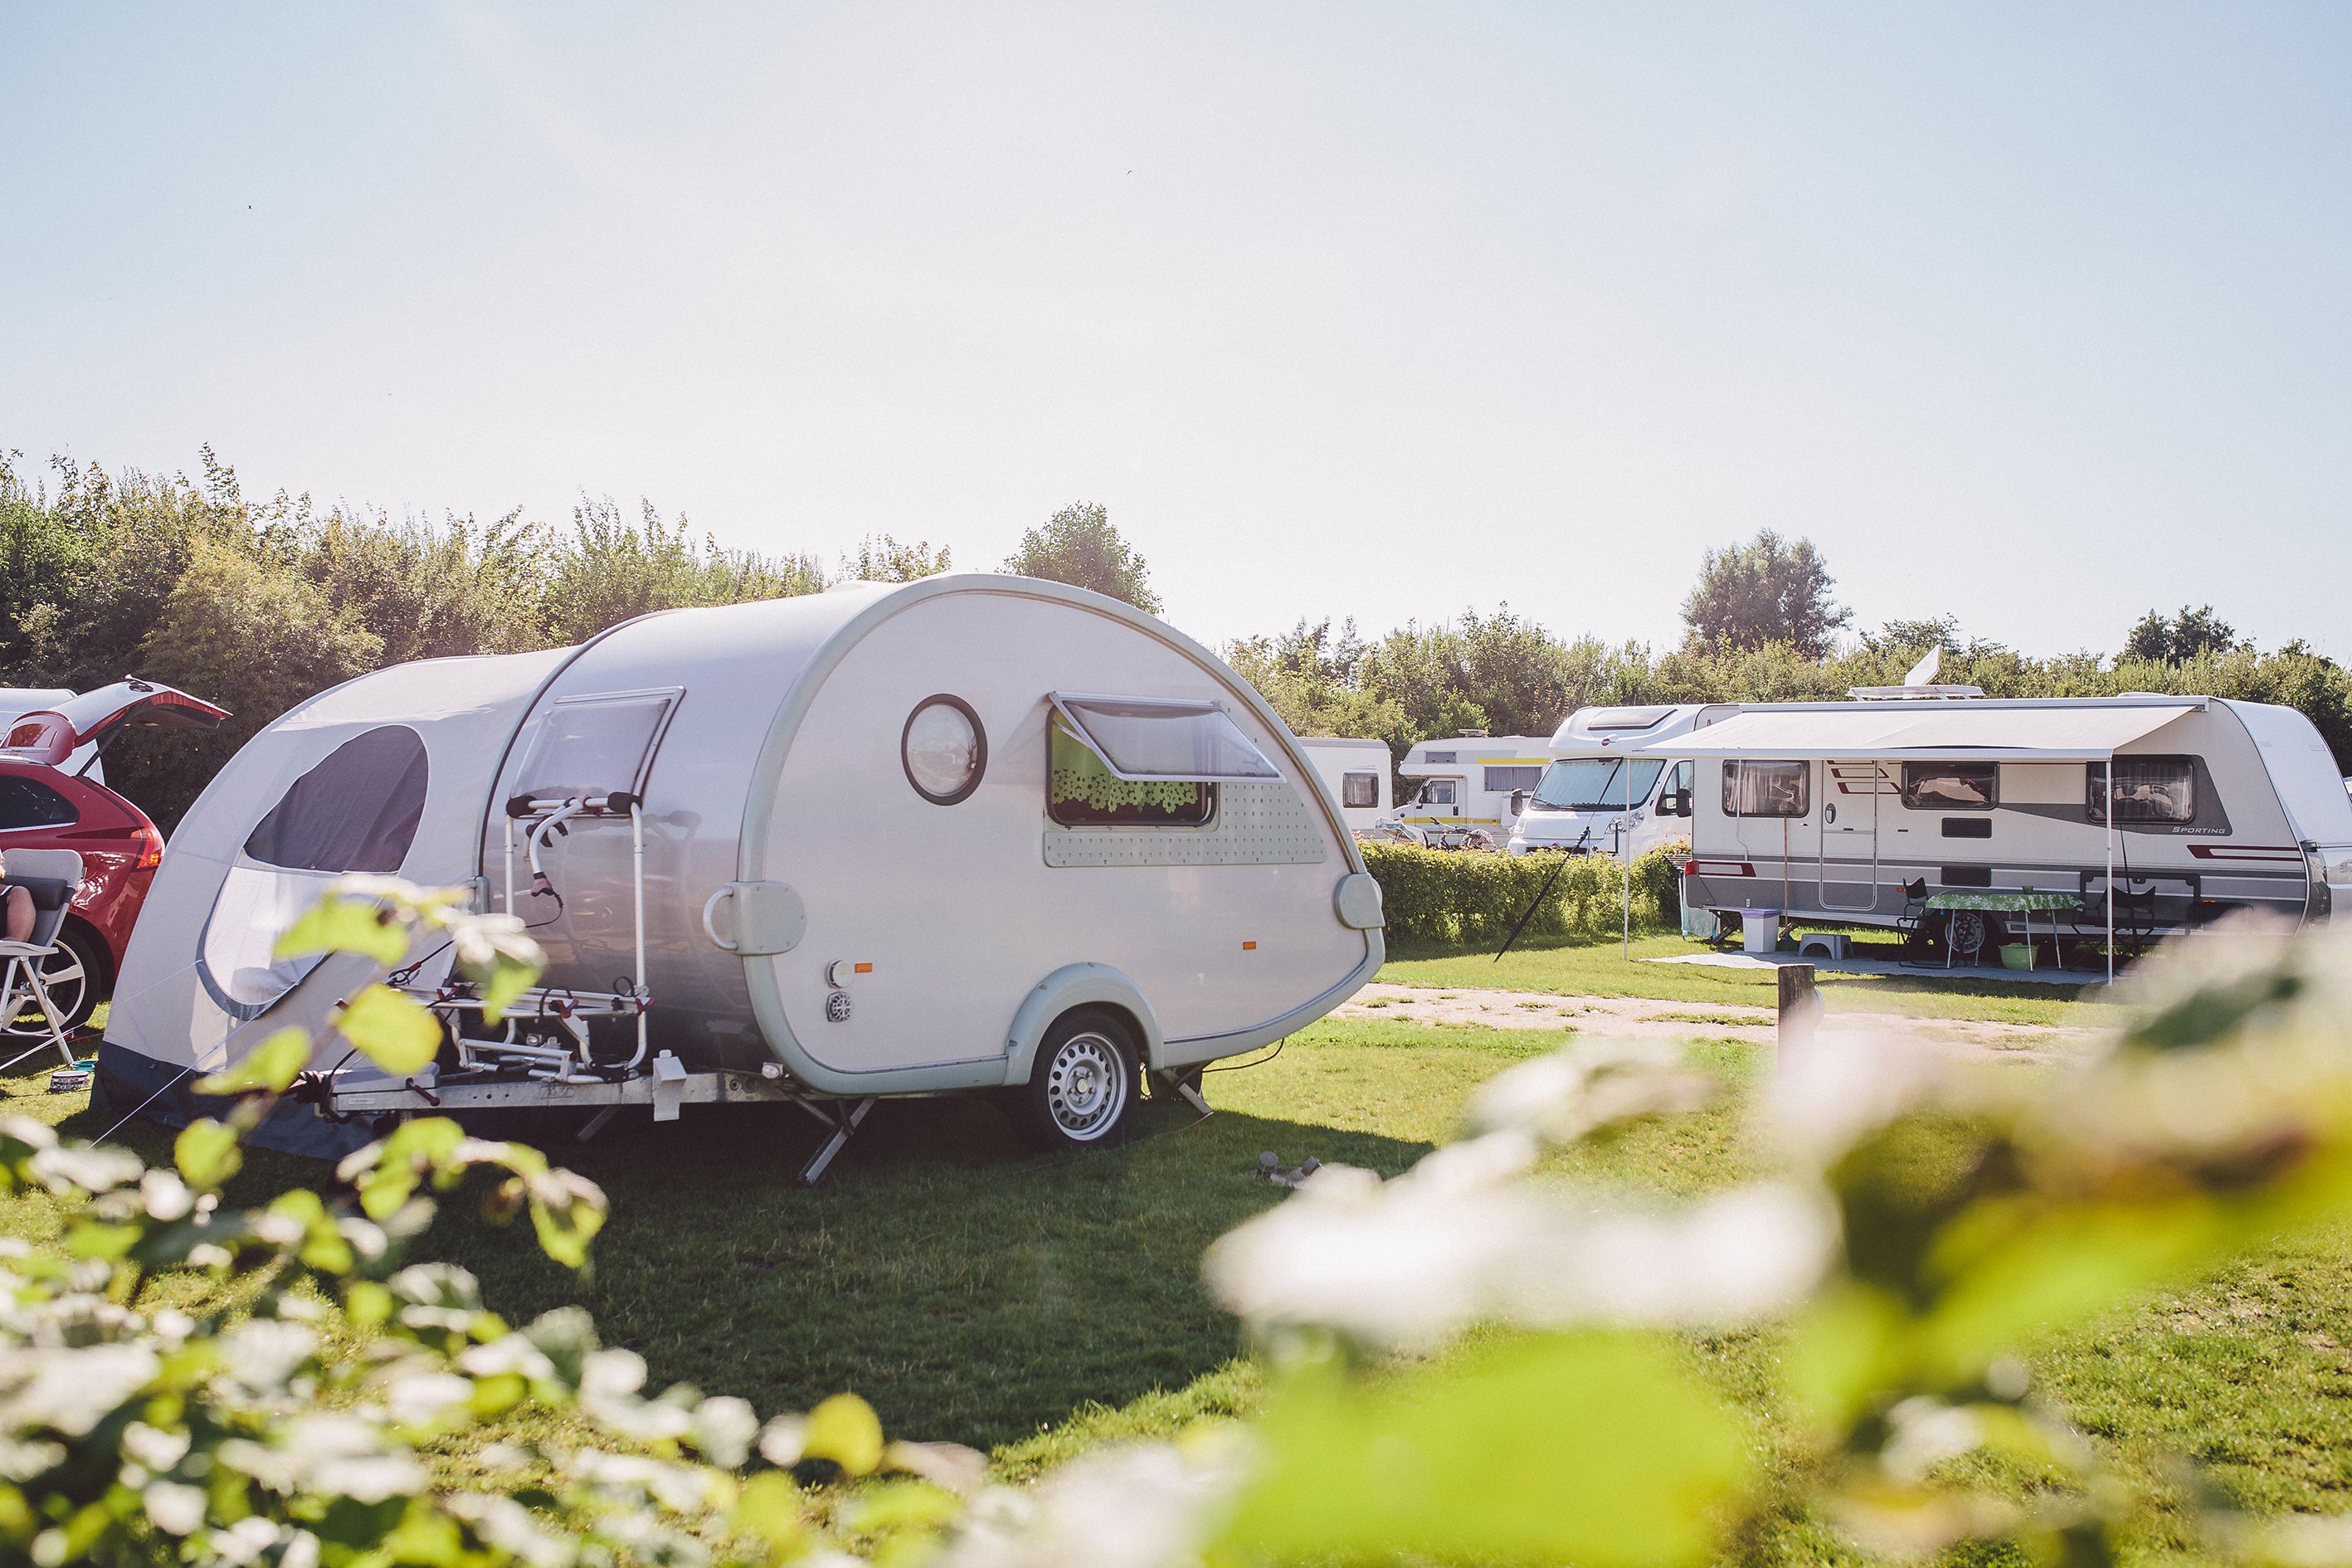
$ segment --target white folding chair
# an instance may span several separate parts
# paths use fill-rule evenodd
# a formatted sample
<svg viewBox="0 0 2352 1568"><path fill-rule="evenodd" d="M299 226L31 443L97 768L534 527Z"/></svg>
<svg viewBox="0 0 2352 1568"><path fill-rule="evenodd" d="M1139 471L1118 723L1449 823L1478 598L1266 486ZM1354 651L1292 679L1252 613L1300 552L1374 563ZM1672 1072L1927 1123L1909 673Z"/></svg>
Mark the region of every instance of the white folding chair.
<svg viewBox="0 0 2352 1568"><path fill-rule="evenodd" d="M68 1069L77 1064L64 1032L62 1016L48 995L43 977L43 964L58 954L58 939L68 907L80 888L84 872L82 856L71 850L12 849L5 853L6 883L25 886L35 901L35 919L26 941L19 942L0 942L0 1019L15 1019L28 999L39 1006L47 1026L48 1038L0 1065L1 1073L52 1045Z"/></svg>

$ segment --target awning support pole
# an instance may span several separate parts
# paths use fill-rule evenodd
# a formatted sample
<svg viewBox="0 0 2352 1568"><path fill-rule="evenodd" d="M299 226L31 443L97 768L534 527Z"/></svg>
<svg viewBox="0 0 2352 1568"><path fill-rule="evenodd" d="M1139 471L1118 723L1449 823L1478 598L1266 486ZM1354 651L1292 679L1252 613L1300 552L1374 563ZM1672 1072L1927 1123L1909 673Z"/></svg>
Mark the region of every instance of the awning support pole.
<svg viewBox="0 0 2352 1568"><path fill-rule="evenodd" d="M2116 905L2115 878L2116 863L2116 804L2113 787L2113 757L2111 752L2105 763L2104 773L2104 815L2105 821L2106 879L2106 931L2107 984L2112 986L2115 977L2116 929L2115 909Z"/></svg>
<svg viewBox="0 0 2352 1568"><path fill-rule="evenodd" d="M1630 931L1631 877L1633 837L1631 817L1632 760L1622 755L1618 761L1621 773L1624 775L1624 814L1622 829L1619 840L1621 874L1623 881L1623 903L1622 952L1623 961L1630 963Z"/></svg>

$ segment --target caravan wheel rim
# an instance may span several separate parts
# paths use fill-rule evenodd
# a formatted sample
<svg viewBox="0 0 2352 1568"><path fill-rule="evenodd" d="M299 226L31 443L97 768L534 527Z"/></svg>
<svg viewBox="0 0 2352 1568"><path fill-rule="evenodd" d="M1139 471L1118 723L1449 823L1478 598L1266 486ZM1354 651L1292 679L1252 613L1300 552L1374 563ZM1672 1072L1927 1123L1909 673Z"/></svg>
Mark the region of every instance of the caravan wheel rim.
<svg viewBox="0 0 2352 1568"><path fill-rule="evenodd" d="M1058 1129L1073 1140L1085 1141L1098 1137L1115 1122L1124 1105L1128 1088L1119 1053L1104 1036L1086 1032L1073 1037L1057 1050L1050 1065L1045 1087L1047 1106Z"/></svg>

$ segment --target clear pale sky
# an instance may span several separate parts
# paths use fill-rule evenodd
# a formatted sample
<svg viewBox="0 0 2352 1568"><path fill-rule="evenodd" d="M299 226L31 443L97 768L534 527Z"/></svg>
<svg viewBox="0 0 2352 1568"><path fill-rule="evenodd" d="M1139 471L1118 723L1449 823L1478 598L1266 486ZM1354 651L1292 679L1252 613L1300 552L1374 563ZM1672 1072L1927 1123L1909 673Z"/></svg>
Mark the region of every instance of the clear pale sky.
<svg viewBox="0 0 2352 1568"><path fill-rule="evenodd" d="M651 500L731 545L838 554L868 531L951 543L959 565L994 566L1026 527L1074 498L1100 500L1149 561L1172 621L1210 640L1329 614L1376 630L1505 601L1558 631L1668 641L1703 550L1771 526L1817 542L1862 624L1938 613L2033 652L2113 647L2140 610L2205 600L2267 647L2297 637L2352 657L2352 7L1981 5L1819 7L1615 5L39 6L0 8L0 447L192 472L209 440L247 482L416 513L565 515L581 493Z"/></svg>

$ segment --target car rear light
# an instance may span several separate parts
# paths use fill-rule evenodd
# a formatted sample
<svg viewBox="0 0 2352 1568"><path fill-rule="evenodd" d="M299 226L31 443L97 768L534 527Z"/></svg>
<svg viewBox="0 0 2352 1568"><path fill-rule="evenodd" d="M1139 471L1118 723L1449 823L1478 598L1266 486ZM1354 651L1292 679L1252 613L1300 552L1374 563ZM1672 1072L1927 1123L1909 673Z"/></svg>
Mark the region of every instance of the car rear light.
<svg viewBox="0 0 2352 1568"><path fill-rule="evenodd" d="M160 865L163 851L163 841L159 832L152 826L142 825L134 830L132 837L138 852L133 869L151 869Z"/></svg>

